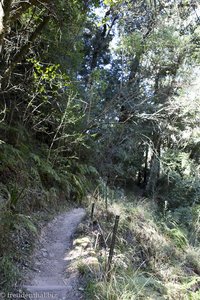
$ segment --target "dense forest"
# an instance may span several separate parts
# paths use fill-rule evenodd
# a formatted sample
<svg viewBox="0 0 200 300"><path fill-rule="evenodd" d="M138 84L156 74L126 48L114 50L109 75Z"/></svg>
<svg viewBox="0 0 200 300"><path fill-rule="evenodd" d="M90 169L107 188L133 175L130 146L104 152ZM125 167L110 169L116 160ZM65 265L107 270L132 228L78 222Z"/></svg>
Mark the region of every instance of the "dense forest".
<svg viewBox="0 0 200 300"><path fill-rule="evenodd" d="M19 280L19 269L24 264L31 250L38 223L67 203L81 204L87 202L86 197L98 187L103 191L106 185L109 194L116 194L120 206L125 201L121 194L127 195L129 205L139 205L136 209L126 206L126 214L132 214L135 223L139 225L144 217L144 228L159 228L163 235L157 239L163 245L165 234L175 242L177 249L167 257L158 258L164 263L171 256L180 257L180 265L186 267L181 271L188 284L198 279L200 272L200 235L200 68L200 6L198 0L56 0L31 0L27 1L9 0L0 0L0 7L0 274L0 289L8 289ZM168 298L159 298L158 294L152 298L119 294L127 287L128 273L124 272L124 279L111 289L110 293L94 297L99 289L93 289L93 299L200 299L199 284L186 289L191 294L186 296L168 294ZM151 264L150 257L160 252L150 244L155 254L148 253L147 271L164 281ZM157 244L150 235L147 239L140 240L140 251L149 242ZM133 199L135 194L146 202L143 206ZM168 276L168 281L180 271L179 269ZM109 290L112 284L102 288ZM133 295L134 286L129 288Z"/></svg>

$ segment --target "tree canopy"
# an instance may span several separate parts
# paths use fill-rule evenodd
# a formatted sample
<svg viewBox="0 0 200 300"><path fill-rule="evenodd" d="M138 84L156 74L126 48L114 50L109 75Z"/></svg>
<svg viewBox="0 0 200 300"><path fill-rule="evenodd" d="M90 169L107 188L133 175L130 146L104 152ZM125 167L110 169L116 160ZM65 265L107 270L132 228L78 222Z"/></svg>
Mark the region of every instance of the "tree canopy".
<svg viewBox="0 0 200 300"><path fill-rule="evenodd" d="M196 78L199 74L199 44L200 38L199 21L199 1L107 1L58 1L54 4L51 0L11 1L1 1L0 52L1 108L1 138L2 142L17 146L19 138L9 132L14 127L22 126L37 141L43 143L47 149L47 159L54 165L65 157L68 161L84 163L92 166L111 184L137 183L143 187L147 195L152 195L156 192L160 180L175 172L183 178L183 171L179 170L177 159L183 164L183 157L188 157L190 163L198 169L199 158L199 97Z"/></svg>

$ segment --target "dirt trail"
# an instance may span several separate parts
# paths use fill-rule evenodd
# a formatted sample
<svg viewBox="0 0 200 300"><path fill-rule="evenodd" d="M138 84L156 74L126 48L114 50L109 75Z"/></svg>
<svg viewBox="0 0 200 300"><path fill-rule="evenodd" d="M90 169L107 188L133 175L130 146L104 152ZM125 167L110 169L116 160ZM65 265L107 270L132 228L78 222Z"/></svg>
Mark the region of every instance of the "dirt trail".
<svg viewBox="0 0 200 300"><path fill-rule="evenodd" d="M28 277L26 285L24 286L31 295L28 299L40 299L47 300L51 299L56 300L76 300L83 299L81 291L79 291L80 285L77 271L69 271L67 268L67 261L69 261L69 257L68 257L72 242L72 238L77 226L85 216L85 212L83 208L78 208L66 213L61 214L48 224L42 232L40 239L38 248L34 254L34 271L31 271Z"/></svg>

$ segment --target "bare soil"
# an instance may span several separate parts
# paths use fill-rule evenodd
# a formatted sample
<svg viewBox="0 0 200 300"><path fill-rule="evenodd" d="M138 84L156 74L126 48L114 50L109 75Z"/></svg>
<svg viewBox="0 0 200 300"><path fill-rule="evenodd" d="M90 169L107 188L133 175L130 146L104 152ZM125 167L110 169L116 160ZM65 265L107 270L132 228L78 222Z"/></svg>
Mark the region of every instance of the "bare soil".
<svg viewBox="0 0 200 300"><path fill-rule="evenodd" d="M69 254L72 244L73 236L79 223L80 223L85 216L85 211L81 208L74 209L69 212L61 214L48 223L43 230L33 256L34 265L27 277L26 283L24 287L30 295L27 299L38 299L47 300L51 299L56 300L78 300L83 299L82 289L80 283L78 270L69 268Z"/></svg>

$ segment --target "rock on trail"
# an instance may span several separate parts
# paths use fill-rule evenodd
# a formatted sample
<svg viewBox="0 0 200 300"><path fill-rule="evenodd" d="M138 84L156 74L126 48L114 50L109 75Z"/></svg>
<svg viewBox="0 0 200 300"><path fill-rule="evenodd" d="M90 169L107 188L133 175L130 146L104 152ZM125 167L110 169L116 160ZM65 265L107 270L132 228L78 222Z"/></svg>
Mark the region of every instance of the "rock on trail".
<svg viewBox="0 0 200 300"><path fill-rule="evenodd" d="M78 208L66 213L61 214L54 219L43 229L37 249L34 254L34 267L28 276L26 284L24 287L30 295L28 299L40 299L47 300L51 299L56 300L78 300L83 299L80 286L78 274L77 270L68 270L69 252L72 242L72 237L78 225L85 216L85 212L83 208Z"/></svg>

